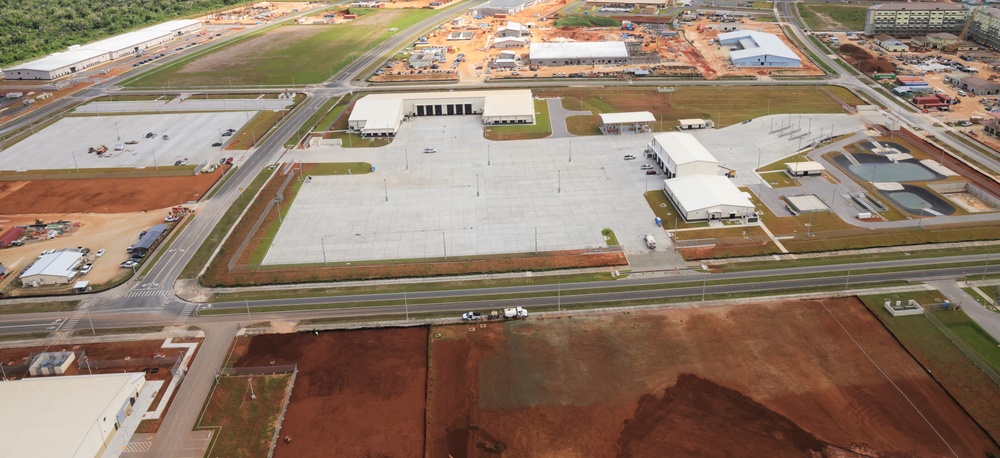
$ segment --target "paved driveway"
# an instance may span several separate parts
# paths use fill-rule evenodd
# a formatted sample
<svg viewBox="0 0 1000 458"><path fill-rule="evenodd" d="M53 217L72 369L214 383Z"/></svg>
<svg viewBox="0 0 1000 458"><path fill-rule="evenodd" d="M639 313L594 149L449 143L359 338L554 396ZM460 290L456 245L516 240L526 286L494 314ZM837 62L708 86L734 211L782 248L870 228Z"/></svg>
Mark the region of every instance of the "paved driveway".
<svg viewBox="0 0 1000 458"><path fill-rule="evenodd" d="M567 110L562 107L562 98L551 98L546 100L549 111L550 120L552 131L552 135L548 138L566 138L575 136L569 132L566 125L566 118L571 116L586 115L591 115L591 111L577 111Z"/></svg>

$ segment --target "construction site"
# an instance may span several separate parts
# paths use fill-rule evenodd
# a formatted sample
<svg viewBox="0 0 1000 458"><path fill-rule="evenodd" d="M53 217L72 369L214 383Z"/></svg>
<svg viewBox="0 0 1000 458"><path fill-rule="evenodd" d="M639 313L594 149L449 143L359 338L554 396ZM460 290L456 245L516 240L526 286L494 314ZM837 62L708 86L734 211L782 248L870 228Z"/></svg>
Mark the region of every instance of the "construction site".
<svg viewBox="0 0 1000 458"><path fill-rule="evenodd" d="M201 18L207 25L228 25L233 26L244 25L248 26L265 24L297 12L308 9L325 6L322 2L266 2L248 3L236 7L213 12Z"/></svg>
<svg viewBox="0 0 1000 458"><path fill-rule="evenodd" d="M391 59L368 79L372 82L434 81L487 81L495 79L552 78L573 77L632 79L644 77L701 77L707 79L740 76L820 76L824 73L795 48L776 23L759 21L748 15L732 17L721 14L710 16L692 16L681 22L655 15L618 17L614 16L595 17L567 15L565 2L550 2L536 3L516 13L485 16L475 9L440 26ZM717 39L720 33L742 30L774 35L799 57L802 63L793 68L747 67L733 65L730 46L723 46ZM608 63L596 56L593 63L549 65L531 61L531 46L542 43L604 43L621 42L628 51L628 61ZM566 60L588 60L587 51ZM671 28L674 23L680 24L678 29Z"/></svg>

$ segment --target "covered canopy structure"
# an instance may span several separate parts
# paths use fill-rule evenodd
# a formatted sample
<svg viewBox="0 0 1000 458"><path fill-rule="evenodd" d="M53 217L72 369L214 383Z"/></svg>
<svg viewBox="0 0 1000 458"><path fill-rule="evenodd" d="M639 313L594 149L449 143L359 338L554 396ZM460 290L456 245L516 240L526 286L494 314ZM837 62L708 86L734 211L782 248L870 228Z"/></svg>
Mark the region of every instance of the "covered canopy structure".
<svg viewBox="0 0 1000 458"><path fill-rule="evenodd" d="M600 114L601 122L600 131L606 135L612 134L633 133L646 133L651 131L652 127L652 123L656 121L655 116L651 113L647 111L639 112L607 113Z"/></svg>

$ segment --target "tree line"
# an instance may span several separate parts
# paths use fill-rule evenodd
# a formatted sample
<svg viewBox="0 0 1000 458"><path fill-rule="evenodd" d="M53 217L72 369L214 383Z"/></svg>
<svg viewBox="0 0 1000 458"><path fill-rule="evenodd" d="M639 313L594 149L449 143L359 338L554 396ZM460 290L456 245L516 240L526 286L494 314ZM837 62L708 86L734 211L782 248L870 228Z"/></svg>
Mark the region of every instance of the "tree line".
<svg viewBox="0 0 1000 458"><path fill-rule="evenodd" d="M81 45L161 22L223 8L243 2L239 0L0 0L0 69L13 63L32 59L63 50L72 45Z"/></svg>

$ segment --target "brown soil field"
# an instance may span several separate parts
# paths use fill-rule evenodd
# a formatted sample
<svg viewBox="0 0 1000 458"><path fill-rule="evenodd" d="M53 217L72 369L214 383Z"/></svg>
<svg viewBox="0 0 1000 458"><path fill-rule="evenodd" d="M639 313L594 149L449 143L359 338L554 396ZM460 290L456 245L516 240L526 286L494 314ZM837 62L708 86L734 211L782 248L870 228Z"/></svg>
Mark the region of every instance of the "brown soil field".
<svg viewBox="0 0 1000 458"><path fill-rule="evenodd" d="M135 359L142 358L149 358L155 353L160 353L169 358L178 356L182 350L175 348L161 348L164 340L145 340L143 341L79 344L75 345L64 344L45 346L0 349L0 360L6 368L7 376L11 378L20 378L26 376L26 372L11 372L10 366L25 364L31 356L42 352L71 351L85 351L89 360L95 361L123 360L127 357ZM146 380L158 380L169 381L171 377L170 369L174 363L155 365L148 366L161 368L156 374L146 374ZM65 375L81 375L89 373L86 368L81 369L73 362ZM123 368L92 369L92 373L121 373ZM142 367L125 370L141 371ZM201 339L191 339L190 341L201 341ZM183 341L178 338L174 341Z"/></svg>
<svg viewBox="0 0 1000 458"><path fill-rule="evenodd" d="M983 456L986 451L996 451L998 447L856 299L841 299L707 308L487 324L483 327L455 326L433 327L427 415L427 456L488 457L497 455L486 449L502 447L506 456Z"/></svg>
<svg viewBox="0 0 1000 458"><path fill-rule="evenodd" d="M840 46L839 51L843 56L845 61L863 73L870 75L874 72L883 73L894 73L896 69L894 64L887 60L878 58L872 55L863 48L853 44L847 43Z"/></svg>
<svg viewBox="0 0 1000 458"><path fill-rule="evenodd" d="M77 180L52 180L21 182L0 182L0 192L9 187L12 191L0 200L0 215L23 214L30 212L45 213L122 213L148 211L199 200L210 187L222 176L221 172L188 176L133 178L112 178Z"/></svg>
<svg viewBox="0 0 1000 458"><path fill-rule="evenodd" d="M291 442L280 441L273 453L277 457L421 457L424 449L424 429L428 327L414 327L401 329L374 329L334 332L264 335L254 337L243 355L235 365L241 367L296 363L299 370L281 430L281 437L291 436Z"/></svg>

